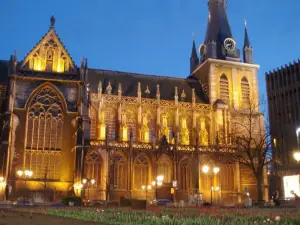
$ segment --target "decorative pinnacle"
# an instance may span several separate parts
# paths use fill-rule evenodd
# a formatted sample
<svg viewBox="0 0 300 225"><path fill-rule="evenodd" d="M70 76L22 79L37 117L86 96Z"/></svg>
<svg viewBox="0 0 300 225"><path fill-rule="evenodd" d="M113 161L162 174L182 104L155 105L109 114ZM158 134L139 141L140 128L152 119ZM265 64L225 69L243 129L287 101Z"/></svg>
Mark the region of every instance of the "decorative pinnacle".
<svg viewBox="0 0 300 225"><path fill-rule="evenodd" d="M195 35L193 31L192 33L192 39L194 42L195 39Z"/></svg>
<svg viewBox="0 0 300 225"><path fill-rule="evenodd" d="M247 28L247 20L245 18L244 21L245 28Z"/></svg>
<svg viewBox="0 0 300 225"><path fill-rule="evenodd" d="M51 16L50 21L50 27L52 30L55 26L55 17L53 16Z"/></svg>

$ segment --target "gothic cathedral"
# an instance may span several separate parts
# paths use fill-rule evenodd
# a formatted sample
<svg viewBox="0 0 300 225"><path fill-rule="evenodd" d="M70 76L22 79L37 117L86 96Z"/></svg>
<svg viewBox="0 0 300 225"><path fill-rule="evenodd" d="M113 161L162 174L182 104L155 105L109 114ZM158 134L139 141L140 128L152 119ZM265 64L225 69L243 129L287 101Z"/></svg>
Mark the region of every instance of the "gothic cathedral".
<svg viewBox="0 0 300 225"><path fill-rule="evenodd" d="M190 61L190 74L182 78L167 77L94 69L88 67L87 59L83 58L79 67L75 64L56 32L55 25L55 17L51 18L49 30L39 42L22 61L17 61L16 53L7 61L0 61L1 87L1 137L0 174L6 181L6 186L1 193L11 199L15 199L27 190L36 201L47 197L54 200L71 192L86 199L118 201L122 197L127 198L144 199L147 188L149 199L159 198L188 201L190 195L200 193L202 199L209 201L211 197L211 189L214 188L213 201L220 203L240 202L246 189L254 199L256 195L256 181L250 169L237 162L232 163L228 158L230 146L234 149L235 144L230 136L232 129L232 117L235 112L244 110L250 101L258 102L258 85L257 72L260 66L253 63L252 51L246 26L242 60L228 21L226 12L227 2L223 0L208 0L209 15L205 39L198 52L193 40ZM267 199L267 182L265 178L264 183L264 194Z"/></svg>

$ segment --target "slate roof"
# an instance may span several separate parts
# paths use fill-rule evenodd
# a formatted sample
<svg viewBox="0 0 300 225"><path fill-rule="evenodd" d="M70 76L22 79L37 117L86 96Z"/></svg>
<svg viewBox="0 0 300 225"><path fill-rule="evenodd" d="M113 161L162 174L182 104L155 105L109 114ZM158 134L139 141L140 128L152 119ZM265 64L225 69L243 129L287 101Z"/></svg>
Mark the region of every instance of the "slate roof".
<svg viewBox="0 0 300 225"><path fill-rule="evenodd" d="M225 0L210 0L208 4L209 4L209 14L210 12L207 28L205 40L205 44L209 43L211 41L215 41L220 44L223 44L224 40L229 37L233 37L232 34L230 26L228 20L226 10L226 4Z"/></svg>
<svg viewBox="0 0 300 225"><path fill-rule="evenodd" d="M94 69L89 69L88 78L88 82L90 83L90 87L93 92L97 92L98 88L99 81L103 82L102 83L102 88L104 94L110 81L112 88L112 94L117 95L118 93L118 83L120 82L122 85L122 95L124 96L137 97L138 82L141 82L141 87L142 97L146 97L156 99L157 84L161 85L160 86L160 100L174 100L175 88L176 86L178 89L178 98L181 102L181 96L183 89L186 96L183 102L192 102L192 89L195 88L196 99L196 103L208 103L208 100L202 89L199 81L194 78L186 78L188 79L181 78L167 77L150 75L130 73L124 72L104 70ZM151 93L148 96L145 92L147 85Z"/></svg>
<svg viewBox="0 0 300 225"><path fill-rule="evenodd" d="M4 83L4 82L8 81L8 72L9 62L5 60L0 60L0 83Z"/></svg>

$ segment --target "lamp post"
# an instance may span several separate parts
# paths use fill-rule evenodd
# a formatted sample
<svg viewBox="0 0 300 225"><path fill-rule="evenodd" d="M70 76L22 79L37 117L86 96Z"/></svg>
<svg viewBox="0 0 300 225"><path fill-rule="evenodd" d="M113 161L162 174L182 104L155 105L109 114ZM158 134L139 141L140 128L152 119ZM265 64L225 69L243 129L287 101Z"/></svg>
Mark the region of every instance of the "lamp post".
<svg viewBox="0 0 300 225"><path fill-rule="evenodd" d="M32 177L33 175L33 171L29 170L18 170L17 173L18 177L24 179L25 181L26 184L27 179Z"/></svg>
<svg viewBox="0 0 300 225"><path fill-rule="evenodd" d="M82 180L83 185L86 185L87 186L88 196L88 201L89 199L89 188L91 184L92 186L96 183L95 179L91 179L85 178Z"/></svg>
<svg viewBox="0 0 300 225"><path fill-rule="evenodd" d="M214 189L213 182L214 175L216 175L220 172L220 168L218 167L214 167L211 174L210 169L211 168L207 165L204 165L202 168L202 172L210 177L211 181L210 189L211 191L211 204L212 206L212 201L213 193Z"/></svg>
<svg viewBox="0 0 300 225"><path fill-rule="evenodd" d="M155 202L157 198L157 188L161 186L162 186L164 178L164 176L162 175L158 175L160 176L157 176L155 181L152 181L152 186L155 187Z"/></svg>
<svg viewBox="0 0 300 225"><path fill-rule="evenodd" d="M144 185L143 184L142 188L145 192L146 204L147 206L147 193L150 189L151 191L151 185L146 186Z"/></svg>
<svg viewBox="0 0 300 225"><path fill-rule="evenodd" d="M27 179L32 177L33 173L33 171L29 170L18 170L17 173L18 177L22 179L24 179L26 185L26 183ZM25 201L26 197L25 195L23 199L24 203L25 205Z"/></svg>

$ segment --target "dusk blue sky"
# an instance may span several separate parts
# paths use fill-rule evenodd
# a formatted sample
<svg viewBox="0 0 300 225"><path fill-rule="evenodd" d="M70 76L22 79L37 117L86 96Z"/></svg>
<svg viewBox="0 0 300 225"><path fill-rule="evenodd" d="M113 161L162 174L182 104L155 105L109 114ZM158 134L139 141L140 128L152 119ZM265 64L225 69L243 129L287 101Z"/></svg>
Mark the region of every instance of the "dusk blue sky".
<svg viewBox="0 0 300 225"><path fill-rule="evenodd" d="M186 77L189 72L189 60L192 44L192 32L194 32L197 47L203 42L206 30L208 14L207 0L67 0L2 0L0 11L1 40L0 45L0 59L8 59L16 48L18 52L18 60L23 60L24 57L49 29L49 19L52 14L56 17L56 30L75 62L78 66L81 56L88 57L89 67L167 76ZM292 0L287 1L277 0L228 0L228 15L234 37L237 41L238 48L242 48L244 37L244 19L248 20L248 27L251 43L254 49L254 58L256 63L261 65L259 76L260 95L265 93L264 73L270 70L298 59L300 48L300 19L299 14L300 1Z"/></svg>

